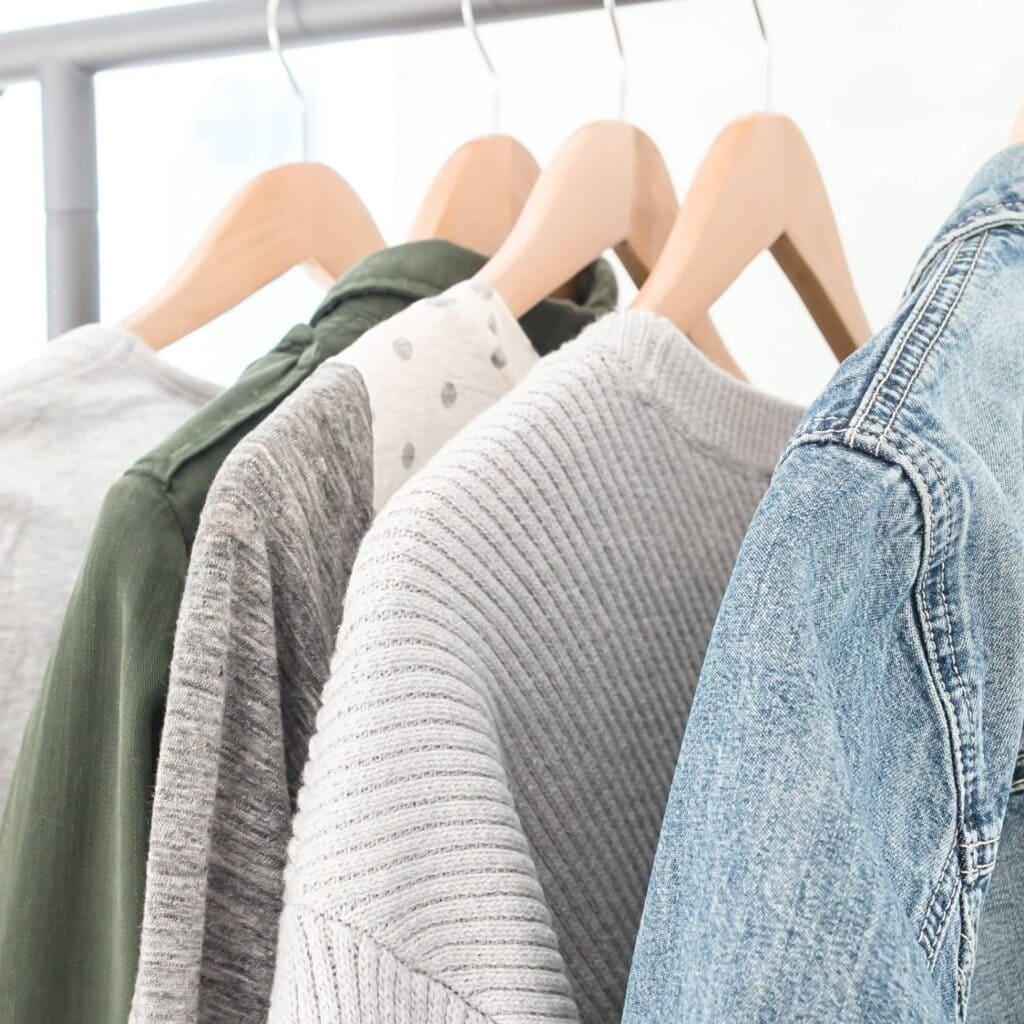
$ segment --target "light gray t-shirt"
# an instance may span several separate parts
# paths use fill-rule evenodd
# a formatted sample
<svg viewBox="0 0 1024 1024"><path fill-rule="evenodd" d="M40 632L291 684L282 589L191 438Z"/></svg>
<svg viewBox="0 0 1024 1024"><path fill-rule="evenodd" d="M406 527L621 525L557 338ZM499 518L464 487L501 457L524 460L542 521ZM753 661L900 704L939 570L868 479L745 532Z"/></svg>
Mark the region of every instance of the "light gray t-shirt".
<svg viewBox="0 0 1024 1024"><path fill-rule="evenodd" d="M111 327L90 325L75 329L48 345L40 355L0 377L0 808L5 801L24 725L36 695L106 489L133 463L221 389L167 364L135 336Z"/></svg>
<svg viewBox="0 0 1024 1024"><path fill-rule="evenodd" d="M341 630L300 790L289 855L270 1018L272 1024L473 1024L554 1021L608 1024L619 1021L635 935L683 727L715 617L743 536L801 411L743 385L715 368L668 322L645 313L608 315L534 368L521 385L466 429L392 499L371 526L352 569Z"/></svg>

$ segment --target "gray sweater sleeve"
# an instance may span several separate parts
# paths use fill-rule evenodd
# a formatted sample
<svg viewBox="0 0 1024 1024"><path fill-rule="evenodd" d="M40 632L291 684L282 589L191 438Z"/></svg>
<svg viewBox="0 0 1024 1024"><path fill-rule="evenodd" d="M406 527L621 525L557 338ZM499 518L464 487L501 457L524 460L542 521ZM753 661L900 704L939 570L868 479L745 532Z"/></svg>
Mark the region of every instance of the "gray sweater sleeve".
<svg viewBox="0 0 1024 1024"><path fill-rule="evenodd" d="M293 835L289 906L283 918L271 1021L292 1024L338 1020L359 1024L432 1024L451 1021L576 1020L557 939L506 774L488 681L494 678L462 629L463 573L429 538L431 523L407 507L400 491L358 559L357 584L348 601L327 704L320 718Z"/></svg>
<svg viewBox="0 0 1024 1024"><path fill-rule="evenodd" d="M378 516L359 553L293 826L270 1020L275 1024L396 1024L576 1022L611 1024L618 1019L651 859L697 672L742 535L800 412L723 376L664 321L631 313L606 319L536 368L522 385L449 444Z"/></svg>
<svg viewBox="0 0 1024 1024"><path fill-rule="evenodd" d="M139 1022L258 1020L266 1018L292 808L320 700L355 551L372 517L372 444L369 410L361 377L349 367L328 362L235 450L219 472L203 511L178 620L154 802L141 947L132 1019Z"/></svg>

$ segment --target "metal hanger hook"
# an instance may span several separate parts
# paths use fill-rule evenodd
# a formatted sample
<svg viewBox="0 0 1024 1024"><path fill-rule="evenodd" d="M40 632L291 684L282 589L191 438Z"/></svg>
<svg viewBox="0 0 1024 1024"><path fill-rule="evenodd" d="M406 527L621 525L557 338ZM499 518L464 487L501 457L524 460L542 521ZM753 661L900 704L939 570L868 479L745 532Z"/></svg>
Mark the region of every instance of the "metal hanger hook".
<svg viewBox="0 0 1024 1024"><path fill-rule="evenodd" d="M617 9L615 0L603 0L604 8L608 13L612 28L619 65L619 95L618 116L620 120L624 120L626 115L627 85L627 70L625 50L617 16Z"/></svg>
<svg viewBox="0 0 1024 1024"><path fill-rule="evenodd" d="M497 135L500 125L500 81L499 76L479 33L471 0L461 0L461 10L463 22L473 41L484 64L491 85L492 113L492 131Z"/></svg>
<svg viewBox="0 0 1024 1024"><path fill-rule="evenodd" d="M759 29L764 44L765 54L765 109L770 112L773 106L772 85L772 50L765 20L758 0L752 0L753 6Z"/></svg>
<svg viewBox="0 0 1024 1024"><path fill-rule="evenodd" d="M269 47L281 64L290 88L299 104L300 109L302 144L302 159L308 162L310 149L309 140L309 114L307 100L294 75L284 53L279 32L279 16L280 0L266 0L266 30Z"/></svg>

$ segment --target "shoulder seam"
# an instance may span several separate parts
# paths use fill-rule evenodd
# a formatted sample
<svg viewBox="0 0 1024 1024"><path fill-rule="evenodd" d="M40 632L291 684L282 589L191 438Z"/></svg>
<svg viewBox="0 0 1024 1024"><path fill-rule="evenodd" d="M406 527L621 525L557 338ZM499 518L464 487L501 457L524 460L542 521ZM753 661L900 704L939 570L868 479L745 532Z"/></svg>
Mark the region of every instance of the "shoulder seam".
<svg viewBox="0 0 1024 1024"><path fill-rule="evenodd" d="M978 236L978 243L956 293L944 315L942 322L927 343L916 362L913 370L902 391L876 444L877 451L893 427L928 359L933 349L945 335L947 326L957 309L973 277L989 234L985 231Z"/></svg>
<svg viewBox="0 0 1024 1024"><path fill-rule="evenodd" d="M656 408L662 415L665 427L705 457L715 456L737 474L751 479L762 480L771 477L786 446L785 442L779 445L771 464L753 457L747 458L730 450L727 444L703 437L682 422L678 409L656 386L657 375L665 358L648 359L641 352L642 346L629 341L620 332L613 336L607 331L600 335L588 338L585 349L571 349L568 345L544 358L551 361L550 365L568 366L588 372L601 372L612 369L621 392L642 405ZM680 339L670 337L667 350ZM794 416L794 426L800 417Z"/></svg>
<svg viewBox="0 0 1024 1024"><path fill-rule="evenodd" d="M1008 199L971 211L969 215L948 225L918 261L904 291L904 299L915 290L943 250L976 234L1002 227L1024 226L1024 198L1018 199Z"/></svg>
<svg viewBox="0 0 1024 1024"><path fill-rule="evenodd" d="M879 367L849 423L849 436L846 442L850 448L855 447L858 433L875 406L880 391L891 377L919 323L930 306L941 283L945 278L959 250L959 246L953 246L949 251L939 273L937 273L929 289L920 301L905 325L890 344L890 348Z"/></svg>
<svg viewBox="0 0 1024 1024"><path fill-rule="evenodd" d="M908 312L906 319L890 342L882 359L863 392L852 415L833 416L804 424L803 433L815 432L819 427L839 428L846 420L846 437L843 442L849 447L864 450L858 443L859 435L866 432L873 437L877 455L884 441L894 430L913 389L932 353L946 335L949 325L972 281L981 258L991 228L985 226L949 244L943 260L924 293ZM931 313L938 313L942 319L928 319ZM878 420L873 430L868 427L874 420Z"/></svg>
<svg viewBox="0 0 1024 1024"><path fill-rule="evenodd" d="M181 543L186 562L189 562L189 546L186 540L186 533L179 514L169 496L167 484L148 469L137 465L129 468L123 475L122 479L131 477L139 480L145 484L153 496L167 512L177 531L177 538Z"/></svg>

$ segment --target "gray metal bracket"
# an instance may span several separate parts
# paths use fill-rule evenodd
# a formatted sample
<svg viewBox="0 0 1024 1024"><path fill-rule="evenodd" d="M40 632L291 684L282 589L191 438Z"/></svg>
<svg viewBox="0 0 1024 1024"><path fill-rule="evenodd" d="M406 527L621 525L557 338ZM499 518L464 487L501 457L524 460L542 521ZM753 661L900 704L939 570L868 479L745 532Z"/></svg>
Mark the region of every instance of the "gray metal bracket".
<svg viewBox="0 0 1024 1024"><path fill-rule="evenodd" d="M46 225L47 326L50 339L78 325L99 319L99 257L96 129L93 75L64 60L46 60L40 67Z"/></svg>

